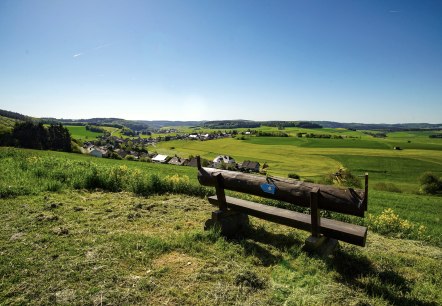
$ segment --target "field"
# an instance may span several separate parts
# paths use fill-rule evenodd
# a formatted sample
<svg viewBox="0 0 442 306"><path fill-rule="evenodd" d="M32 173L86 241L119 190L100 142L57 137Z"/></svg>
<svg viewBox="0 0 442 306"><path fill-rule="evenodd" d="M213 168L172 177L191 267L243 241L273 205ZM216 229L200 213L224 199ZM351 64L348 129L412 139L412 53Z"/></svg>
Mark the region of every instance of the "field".
<svg viewBox="0 0 442 306"><path fill-rule="evenodd" d="M251 218L251 225L245 235L234 239L225 239L215 231L203 231L203 225L214 209L204 198L215 190L199 186L196 177L196 168L96 158L87 155L5 148L0 148L0 221L3 227L0 236L0 304L54 304L77 305L92 304L253 305L309 305L314 304L391 305L442 305L442 225L442 200L440 196L419 195L418 177L428 170L442 176L442 139L429 139L430 132L390 132L385 139L374 138L361 132L338 129L305 130L307 129L284 129L291 137L265 137L245 136L243 140L230 138L208 141L162 141L148 150L178 156L200 155L211 160L219 154L229 154L238 161L255 160L269 165L268 174L285 176L289 173L298 173L302 178L320 182L325 175L345 166L357 175L368 172L370 180L368 213L365 219L332 214L333 218L349 221L370 227L366 248L361 248L342 243L335 255L324 258L309 255L301 249L308 233ZM84 141L93 139L101 133L91 133L83 127L67 126L73 137ZM297 138L299 132L341 135L344 139ZM262 131L278 131L274 128L263 127ZM115 136L120 132L116 129L108 128ZM270 205L281 205L276 202L264 201ZM398 146L404 150L392 150Z"/></svg>
<svg viewBox="0 0 442 306"><path fill-rule="evenodd" d="M288 128L283 131L293 136L300 132L321 134L340 135L348 138L340 139L300 138L295 136L285 137L264 137L246 136L242 139L222 139L210 141L178 141L162 142L152 149L159 153L182 156L199 155L212 160L216 155L227 154L233 156L237 161L252 160L269 164L268 173L272 175L287 176L288 173L296 173L305 179L319 180L323 176L334 172L341 167L346 167L356 174L361 175L368 171L373 186L380 183L388 183L395 184L398 189L404 192L415 193L419 190L418 179L421 174L430 170L438 175L442 175L442 139L431 139L427 136L434 132L399 132L389 133L385 139L375 138L358 131L351 131L340 129L325 129L315 130ZM257 130L270 131L277 131L277 129L268 127ZM403 150L393 150L398 146Z"/></svg>
<svg viewBox="0 0 442 306"><path fill-rule="evenodd" d="M201 228L213 209L203 197L214 191L197 185L195 168L103 159L76 154L0 148L0 163L2 170L0 181L0 221L2 225L0 236L0 304L117 304L230 305L234 304L277 305L319 304L434 305L442 303L441 285L442 231L440 224L442 212L440 197L370 191L369 217L363 220L370 229L366 248L361 248L342 243L339 251L329 258L310 256L301 249L307 233L251 218L251 225L245 236L230 240L223 238L215 231L205 231ZM389 219L382 229L371 222L386 217L386 208L392 208L399 219ZM399 227L406 221L413 229ZM419 233L421 225L425 225L425 231Z"/></svg>
<svg viewBox="0 0 442 306"><path fill-rule="evenodd" d="M97 137L102 135L102 133L94 132L88 130L87 131L85 126L71 126L67 125L65 126L69 131L70 133L72 138L82 141L93 140Z"/></svg>

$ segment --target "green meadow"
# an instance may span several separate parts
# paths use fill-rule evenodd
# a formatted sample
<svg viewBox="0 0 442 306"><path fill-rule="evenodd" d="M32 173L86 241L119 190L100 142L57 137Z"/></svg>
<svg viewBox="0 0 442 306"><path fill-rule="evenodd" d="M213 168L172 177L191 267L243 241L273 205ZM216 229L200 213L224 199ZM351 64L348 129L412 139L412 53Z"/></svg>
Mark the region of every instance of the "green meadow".
<svg viewBox="0 0 442 306"><path fill-rule="evenodd" d="M353 217L351 221L369 226L367 246L363 248L343 243L333 255L325 258L307 254L302 247L309 233L252 218L245 234L234 239L226 239L215 230L205 231L202 226L214 209L204 198L215 191L198 185L196 178L196 168L97 158L79 154L6 148L0 148L0 220L2 227L0 234L0 304L17 305L29 304L96 305L283 305L437 305L442 303L441 285L442 233L441 221L442 211L441 197L370 190L368 212L365 219ZM338 154L329 159L341 159Z"/></svg>
<svg viewBox="0 0 442 306"><path fill-rule="evenodd" d="M320 180L323 176L334 172L343 167L347 168L359 176L368 171L370 178L371 186L380 186L384 183L394 184L399 190L404 192L415 193L419 191L418 179L425 171L432 171L438 175L442 174L442 139L429 138L428 136L438 132L428 131L396 132L388 133L386 138L376 138L359 131L351 131L343 129L309 129L287 128L283 130L290 137L263 137L244 135L239 135L235 138L221 139L209 141L176 141L162 142L152 149L160 153L172 155L176 154L180 156L199 155L211 160L218 155L225 154L233 156L237 161L252 160L268 164L267 174L285 176L289 173L296 173L305 179ZM339 135L344 139L308 138L295 136L299 133L305 133ZM262 127L254 130L272 132L279 131L272 127ZM394 150L395 146L402 150Z"/></svg>
<svg viewBox="0 0 442 306"><path fill-rule="evenodd" d="M71 126L67 125L65 126L69 131L70 133L72 138L82 141L93 140L97 137L102 135L102 133L94 132L87 130L85 126Z"/></svg>

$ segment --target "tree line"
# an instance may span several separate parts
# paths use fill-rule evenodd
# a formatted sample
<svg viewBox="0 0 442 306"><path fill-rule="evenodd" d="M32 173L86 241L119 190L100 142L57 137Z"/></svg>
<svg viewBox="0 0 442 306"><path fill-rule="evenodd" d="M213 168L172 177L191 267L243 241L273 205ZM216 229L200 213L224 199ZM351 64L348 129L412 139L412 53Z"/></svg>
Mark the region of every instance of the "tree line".
<svg viewBox="0 0 442 306"><path fill-rule="evenodd" d="M36 123L29 121L22 122L17 122L11 132L0 135L0 146L11 146L25 148L44 150L52 150L70 152L72 151L71 142L71 136L68 129L59 124L52 124L47 128L41 123Z"/></svg>

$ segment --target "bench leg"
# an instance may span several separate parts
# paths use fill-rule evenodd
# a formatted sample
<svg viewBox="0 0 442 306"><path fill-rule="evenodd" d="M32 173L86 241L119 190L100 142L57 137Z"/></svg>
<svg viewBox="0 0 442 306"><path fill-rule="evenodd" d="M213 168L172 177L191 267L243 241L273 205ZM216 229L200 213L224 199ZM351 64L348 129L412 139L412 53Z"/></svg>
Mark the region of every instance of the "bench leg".
<svg viewBox="0 0 442 306"><path fill-rule="evenodd" d="M327 256L335 250L338 245L338 241L335 239L326 237L320 234L320 215L318 207L319 198L319 194L320 190L316 187L311 191L310 196L311 220L311 236L308 237L305 242L304 249L309 252L318 254L322 256Z"/></svg>
<svg viewBox="0 0 442 306"><path fill-rule="evenodd" d="M212 218L207 220L203 229L208 230L214 227L219 228L223 236L229 237L233 237L243 235L244 231L248 226L249 222L248 216L243 213L231 211L230 210L226 211L217 210L217 211L212 212Z"/></svg>
<svg viewBox="0 0 442 306"><path fill-rule="evenodd" d="M316 237L312 236L310 236L305 240L305 244L303 248L305 251L322 256L327 256L333 253L339 246L338 240L331 238L323 236Z"/></svg>

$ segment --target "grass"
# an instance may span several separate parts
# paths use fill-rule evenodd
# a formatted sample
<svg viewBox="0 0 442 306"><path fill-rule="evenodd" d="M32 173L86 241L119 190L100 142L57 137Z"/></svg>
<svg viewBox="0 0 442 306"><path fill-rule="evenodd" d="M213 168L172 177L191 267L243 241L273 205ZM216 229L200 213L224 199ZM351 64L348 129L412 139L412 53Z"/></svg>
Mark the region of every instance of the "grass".
<svg viewBox="0 0 442 306"><path fill-rule="evenodd" d="M38 305L57 304L82 305L86 304L149 305L169 304L178 305L283 305L339 304L404 305L436 305L442 303L440 261L442 257L442 249L413 241L388 238L370 232L366 249L342 243L339 251L331 257L321 258L309 255L301 249L307 233L252 218L250 227L245 236L232 240L226 240L215 231L203 231L202 226L213 209L206 200L184 195L167 195L139 197L127 192L115 193L63 190L57 193L43 192L37 195L0 199L0 220L2 227L0 234L0 304L29 304Z"/></svg>
<svg viewBox="0 0 442 306"><path fill-rule="evenodd" d="M365 139L352 138L346 139L318 139L314 138L282 137L251 137L246 141L253 144L264 145L284 145L304 147L315 148L355 148L384 149L388 149L391 147L389 145L375 140Z"/></svg>
<svg viewBox="0 0 442 306"><path fill-rule="evenodd" d="M79 154L0 148L0 222L3 226L0 235L0 304L64 304L68 305L107 304L241 305L360 304L383 305L436 305L442 303L442 271L440 264L442 258L441 197L369 190L369 214L379 219L389 207L400 217L399 221L418 227L425 224L427 232L413 240L398 239L386 236L403 236L401 232L379 235L373 232L369 218L365 220L354 218L356 222L367 222L370 228L366 248L361 248L342 243L339 251L325 259L303 252L302 247L309 233L252 218L250 227L244 235L231 240L222 237L215 230L203 231L203 225L214 210L203 197L214 191L198 186L195 168L95 158Z"/></svg>
<svg viewBox="0 0 442 306"><path fill-rule="evenodd" d="M272 175L285 176L292 172L299 174L302 178L311 178L315 179L334 172L340 167L346 167L362 175L367 169L374 183L397 183L402 191L412 193L419 189L417 177L424 172L433 169L437 172L442 170L442 155L440 150L418 149L407 149L400 151L390 149L388 143L382 143L378 140L358 139L308 139L293 137L250 137L246 140L222 139L210 141L172 141L159 143L155 149L160 153L172 155L177 153L179 156L200 155L210 160L220 154L227 154L233 156L237 161L252 160L269 164L268 173ZM343 144L363 142L372 148L364 148L360 146L347 147L331 146L342 141ZM305 145L310 141L318 143L323 142L323 147ZM325 147L327 143L331 147Z"/></svg>
<svg viewBox="0 0 442 306"><path fill-rule="evenodd" d="M7 117L1 116L0 117L0 134L5 133L3 132L8 132L12 131L13 128L15 124L16 120Z"/></svg>
<svg viewBox="0 0 442 306"><path fill-rule="evenodd" d="M20 195L26 195L37 194L43 191L58 191L64 189L87 189L92 190L97 188L110 191L131 191L137 194L146 195L169 192L186 193L198 196L203 196L207 194L207 190L200 186L192 183L196 181L196 168L167 165L160 165L101 159L80 155L55 152L49 152L0 148L0 162L2 166L2 175L0 179L0 197L12 197ZM191 181L188 174L194 173Z"/></svg>
<svg viewBox="0 0 442 306"><path fill-rule="evenodd" d="M114 192L126 191L145 196L168 193L177 194L185 194L203 198L214 191L200 186L197 180L197 168L188 167L96 158L84 155L57 152L0 148L0 163L3 171L0 180L0 198L16 197L23 195L37 195L43 192L61 192L65 190L102 190ZM442 245L442 229L439 225L442 208L440 204L440 197L393 193L370 190L370 203L368 213L379 216L386 208L392 207L401 218L411 221L417 227L424 224L427 228L426 236L421 239L436 245ZM410 234L409 238L421 238ZM357 217L354 222L362 222ZM269 203L273 205L278 205L278 203Z"/></svg>
<svg viewBox="0 0 442 306"><path fill-rule="evenodd" d="M71 126L67 125L65 126L69 131L70 133L72 138L83 141L92 140L102 135L102 133L94 132L88 130L87 131L85 126Z"/></svg>
<svg viewBox="0 0 442 306"><path fill-rule="evenodd" d="M353 172L361 174L362 173L368 172L372 183L383 182L395 184L397 186L401 189L408 191L417 192L418 190L418 180L420 175L430 169L438 176L442 176L442 164L418 159L403 157L366 156L348 155L330 155L328 156L340 162Z"/></svg>

